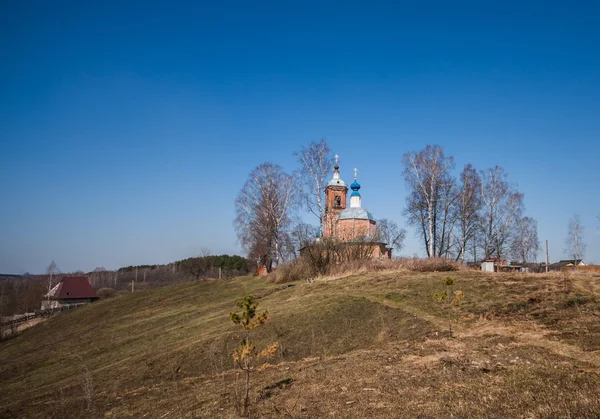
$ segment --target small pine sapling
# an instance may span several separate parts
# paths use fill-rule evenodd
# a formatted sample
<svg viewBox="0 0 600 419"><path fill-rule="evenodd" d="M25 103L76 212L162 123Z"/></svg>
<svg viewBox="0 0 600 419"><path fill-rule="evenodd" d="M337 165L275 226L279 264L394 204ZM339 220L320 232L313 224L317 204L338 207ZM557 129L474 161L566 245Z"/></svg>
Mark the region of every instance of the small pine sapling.
<svg viewBox="0 0 600 419"><path fill-rule="evenodd" d="M250 381L250 374L255 371L259 372L271 366L266 362L258 366L262 360L267 360L275 355L279 345L278 343L273 343L261 351L257 351L253 343L250 339L250 331L256 327L265 323L268 318L268 311L257 314L256 310L259 303L255 301L253 296L249 295L242 300L237 302L237 306L243 311L240 314L236 313L230 313L230 318L234 323L243 327L245 332L245 337L238 345L233 354L233 358L236 365L244 372L245 378L245 394L242 409L240 409L238 404L238 411L241 411L242 416L248 416Z"/></svg>
<svg viewBox="0 0 600 419"><path fill-rule="evenodd" d="M451 313L459 307L461 303L464 298L464 292L459 290L453 291L454 279L449 276L445 278L446 289L441 294L435 293L433 297L435 300L441 304L446 304L449 320L449 327L450 337L454 336L453 335L452 324L452 320Z"/></svg>

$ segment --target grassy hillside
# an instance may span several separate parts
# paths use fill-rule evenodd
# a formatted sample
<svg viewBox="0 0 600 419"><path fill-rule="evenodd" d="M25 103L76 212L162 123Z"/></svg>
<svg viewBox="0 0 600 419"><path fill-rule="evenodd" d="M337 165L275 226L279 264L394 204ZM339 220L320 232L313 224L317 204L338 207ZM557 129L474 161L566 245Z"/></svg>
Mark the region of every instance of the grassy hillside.
<svg viewBox="0 0 600 419"><path fill-rule="evenodd" d="M237 300L250 293L260 298L260 309L268 309L272 318L255 332L256 343L281 343L274 367L254 376L252 416L261 417L489 417L600 417L600 276L542 276L451 272L456 281L455 289L464 291L466 296L456 314L453 338L448 333L449 314L431 296L443 290L446 273L417 273L400 271L363 274L309 283L268 284L259 278L241 278L224 282L202 282L154 289L106 300L55 317L0 345L0 417L235 417L233 390L237 376L230 356L242 333L228 318Z"/></svg>

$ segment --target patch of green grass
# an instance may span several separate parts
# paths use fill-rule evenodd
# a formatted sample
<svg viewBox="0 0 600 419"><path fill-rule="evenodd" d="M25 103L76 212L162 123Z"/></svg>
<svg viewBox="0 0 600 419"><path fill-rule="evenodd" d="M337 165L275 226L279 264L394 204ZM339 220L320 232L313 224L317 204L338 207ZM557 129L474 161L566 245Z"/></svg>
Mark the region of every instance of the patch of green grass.
<svg viewBox="0 0 600 419"><path fill-rule="evenodd" d="M395 292L391 292L383 295L383 298L387 300L389 300L396 303L401 303L405 298L404 294Z"/></svg>

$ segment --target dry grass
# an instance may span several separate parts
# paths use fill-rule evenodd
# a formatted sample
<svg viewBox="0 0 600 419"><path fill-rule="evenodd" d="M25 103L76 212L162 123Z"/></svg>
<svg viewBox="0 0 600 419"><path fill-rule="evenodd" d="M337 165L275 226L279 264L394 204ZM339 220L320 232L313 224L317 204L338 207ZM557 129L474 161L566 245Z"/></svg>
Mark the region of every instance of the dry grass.
<svg viewBox="0 0 600 419"><path fill-rule="evenodd" d="M278 283L282 283L306 280L311 280L314 276L313 271L305 259L301 258L282 265L277 269L266 277L268 282Z"/></svg>
<svg viewBox="0 0 600 419"><path fill-rule="evenodd" d="M340 263L330 264L325 275L317 275L305 258L301 258L282 265L276 270L267 276L267 282L282 283L304 280L323 279L337 279L351 275L366 274L370 272L391 271L437 272L470 271L472 269L460 263L455 262L451 260L442 258L427 258L371 259L349 261Z"/></svg>
<svg viewBox="0 0 600 419"><path fill-rule="evenodd" d="M270 310L270 321L256 333L256 342L281 342L276 366L254 377L252 416L259 417L515 417L600 417L600 326L600 276L588 275L548 275L487 274L471 271L452 272L456 287L467 295L458 312L454 338L448 338L448 315L431 296L443 289L444 272L414 273L399 265L357 274L347 272L336 280L301 281L282 286L255 277L209 283L186 284L150 290L105 300L71 312L63 313L0 345L0 417L9 417L169 417L235 417L232 392L236 377L230 355L240 336L228 317L238 299L250 292L260 298L260 308Z"/></svg>

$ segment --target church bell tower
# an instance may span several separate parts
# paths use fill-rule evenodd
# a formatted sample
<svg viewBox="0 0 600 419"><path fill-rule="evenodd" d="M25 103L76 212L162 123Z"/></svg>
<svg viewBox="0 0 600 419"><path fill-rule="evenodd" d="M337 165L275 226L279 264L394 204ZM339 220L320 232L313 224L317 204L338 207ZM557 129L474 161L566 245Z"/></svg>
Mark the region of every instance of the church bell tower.
<svg viewBox="0 0 600 419"><path fill-rule="evenodd" d="M326 186L325 193L325 214L324 237L334 237L336 234L336 221L341 212L346 208L347 202L347 196L348 188L344 181L340 178L339 169L339 156L336 154L333 177Z"/></svg>

